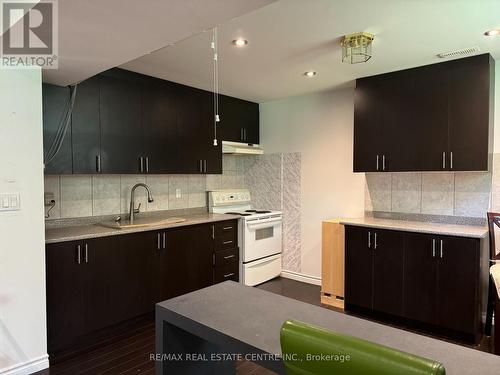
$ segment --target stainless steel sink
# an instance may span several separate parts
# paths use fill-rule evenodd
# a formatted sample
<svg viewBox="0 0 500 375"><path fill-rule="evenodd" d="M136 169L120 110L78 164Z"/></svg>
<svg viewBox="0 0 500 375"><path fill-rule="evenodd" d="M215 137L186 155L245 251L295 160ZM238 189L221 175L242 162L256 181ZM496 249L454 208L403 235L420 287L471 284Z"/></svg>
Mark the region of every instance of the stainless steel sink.
<svg viewBox="0 0 500 375"><path fill-rule="evenodd" d="M151 227L172 224L187 221L183 218L171 217L168 218L161 219L157 218L135 218L133 224L130 223L130 220L107 221L99 223L99 225L110 228L117 229L126 229L144 227Z"/></svg>

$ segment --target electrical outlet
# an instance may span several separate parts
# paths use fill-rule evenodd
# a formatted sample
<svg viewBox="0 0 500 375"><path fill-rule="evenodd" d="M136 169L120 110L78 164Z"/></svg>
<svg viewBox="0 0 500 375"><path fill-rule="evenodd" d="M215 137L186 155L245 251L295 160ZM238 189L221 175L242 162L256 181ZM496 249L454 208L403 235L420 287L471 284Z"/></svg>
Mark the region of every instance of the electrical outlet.
<svg viewBox="0 0 500 375"><path fill-rule="evenodd" d="M53 200L55 200L55 196L54 193L50 192L48 192L44 194L44 204L47 206L51 205Z"/></svg>
<svg viewBox="0 0 500 375"><path fill-rule="evenodd" d="M175 191L176 197L178 199L182 197L181 189L179 188L178 187Z"/></svg>

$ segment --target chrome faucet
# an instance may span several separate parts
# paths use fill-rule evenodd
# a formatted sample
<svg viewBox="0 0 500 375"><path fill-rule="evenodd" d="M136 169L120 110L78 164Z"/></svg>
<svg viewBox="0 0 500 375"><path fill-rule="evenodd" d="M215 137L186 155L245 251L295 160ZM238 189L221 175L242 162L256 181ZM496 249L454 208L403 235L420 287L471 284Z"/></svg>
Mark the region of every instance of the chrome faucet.
<svg viewBox="0 0 500 375"><path fill-rule="evenodd" d="M135 190L139 187L143 187L146 189L148 196L148 202L150 203L154 201L151 191L148 185L147 185L143 183L139 183L135 185L134 185L131 190L130 205L130 224L133 224L134 220L134 214L138 214L140 211L141 202L139 205L136 210L135 205Z"/></svg>

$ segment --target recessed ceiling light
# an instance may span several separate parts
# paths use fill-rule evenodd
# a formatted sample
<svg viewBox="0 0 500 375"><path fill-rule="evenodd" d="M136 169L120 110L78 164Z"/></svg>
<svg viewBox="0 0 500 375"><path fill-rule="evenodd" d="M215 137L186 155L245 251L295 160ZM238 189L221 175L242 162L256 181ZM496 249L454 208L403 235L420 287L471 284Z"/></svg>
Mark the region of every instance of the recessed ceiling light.
<svg viewBox="0 0 500 375"><path fill-rule="evenodd" d="M491 29L493 30L489 30L485 32L484 31L484 35L489 36L495 36L500 34L500 29Z"/></svg>
<svg viewBox="0 0 500 375"><path fill-rule="evenodd" d="M242 38L239 38L232 41L232 43L237 47L243 47L247 45L248 43L248 41Z"/></svg>
<svg viewBox="0 0 500 375"><path fill-rule="evenodd" d="M304 73L305 76L310 78L316 76L317 74L317 72L315 71L308 71Z"/></svg>

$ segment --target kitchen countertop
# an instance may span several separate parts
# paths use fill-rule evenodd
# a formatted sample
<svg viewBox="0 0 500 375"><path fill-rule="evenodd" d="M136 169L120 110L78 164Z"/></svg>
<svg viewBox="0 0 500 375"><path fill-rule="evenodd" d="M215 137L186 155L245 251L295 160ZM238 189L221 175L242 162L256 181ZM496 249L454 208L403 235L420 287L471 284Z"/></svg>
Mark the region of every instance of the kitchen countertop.
<svg viewBox="0 0 500 375"><path fill-rule="evenodd" d="M369 227L384 229L405 231L441 235L447 235L460 237L479 238L485 238L488 234L488 227L484 226L464 225L426 222L386 219L367 217L361 218L344 218L339 220L340 224L347 225Z"/></svg>
<svg viewBox="0 0 500 375"><path fill-rule="evenodd" d="M133 233L165 229L169 228L222 221L226 220L239 219L239 215L220 214L206 213L188 214L181 217L187 220L181 222L159 225L121 229L116 229L104 227L99 224L90 224L70 226L50 226L45 229L45 240L46 244L88 239Z"/></svg>
<svg viewBox="0 0 500 375"><path fill-rule="evenodd" d="M215 344L221 353L281 353L280 338L280 330L284 320L293 319L325 328L340 333L357 337L441 362L449 375L499 374L500 356L494 355L382 324L309 304L259 289L242 285L231 281L227 281L216 285L164 301L156 305L156 327L163 327L166 322L203 339ZM168 348L164 346L169 340L163 340L163 329L157 330L157 351L164 354ZM172 361L157 361L157 367L172 364ZM168 330L168 334L175 337L177 330ZM242 325L242 320L246 316L256 318L246 320ZM187 340L184 332L182 339Z"/></svg>

